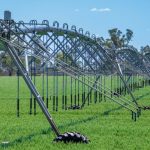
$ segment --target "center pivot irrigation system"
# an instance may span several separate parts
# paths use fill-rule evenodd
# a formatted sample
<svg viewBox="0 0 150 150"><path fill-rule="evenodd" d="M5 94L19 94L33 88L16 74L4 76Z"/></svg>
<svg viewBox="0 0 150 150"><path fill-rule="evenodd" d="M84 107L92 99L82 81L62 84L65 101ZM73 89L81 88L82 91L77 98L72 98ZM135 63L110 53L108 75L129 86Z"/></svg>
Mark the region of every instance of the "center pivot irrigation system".
<svg viewBox="0 0 150 150"><path fill-rule="evenodd" d="M5 11L4 19L0 19L0 40L4 45L6 50L11 57L15 64L18 70L18 76L21 74L31 93L30 104L30 113L32 113L32 94L34 97L34 111L36 114L36 102L37 102L57 137L56 137L55 141L74 142L79 142L88 143L89 139L79 133L71 132L67 132L63 134L60 133L51 115L48 110L48 104L49 98L53 100L53 109L58 111L58 105L59 101L58 94L59 84L58 77L60 73L62 77L62 109L78 109L82 108L87 104L89 105L93 98L95 103L99 100L99 102L106 98L120 105L128 110L132 113L132 119L136 120L136 117L139 117L141 113L141 109L132 93L132 89L139 88L140 84L138 80L136 81L131 77L136 76L136 80L140 76L145 76L147 80L140 80L146 84L149 84L149 70L150 66L148 65L150 60L148 55L140 55L137 50L132 47L125 47L121 49L106 49L102 47L95 35L90 36L90 32L83 33L83 29L81 28L77 31L76 26L72 26L70 30L65 22L62 28L59 27L59 24L56 20L51 27L48 21L44 20L42 23L38 23L36 20L32 20L28 23L24 23L23 21L16 22L11 19L11 14L9 11ZM43 96L40 95L36 88L35 81L35 77L38 71L36 69L37 67L36 60L41 61L40 66L38 66L38 70L43 70ZM53 96L49 92L49 85L48 78L49 74L53 74L54 79ZM111 76L111 86L107 87L105 82L101 81L103 77L105 81L105 76ZM119 88L113 88L112 85L113 75L116 75ZM70 100L68 103L67 85L69 79L70 86ZM46 103L45 105L44 89L45 85L44 78L44 74L46 74ZM131 98L129 99L125 98L125 94L129 94ZM22 62L22 57L25 57L26 63ZM19 114L19 95L18 97L18 112ZM62 53L62 58L57 56ZM94 93L94 96L91 94Z"/></svg>

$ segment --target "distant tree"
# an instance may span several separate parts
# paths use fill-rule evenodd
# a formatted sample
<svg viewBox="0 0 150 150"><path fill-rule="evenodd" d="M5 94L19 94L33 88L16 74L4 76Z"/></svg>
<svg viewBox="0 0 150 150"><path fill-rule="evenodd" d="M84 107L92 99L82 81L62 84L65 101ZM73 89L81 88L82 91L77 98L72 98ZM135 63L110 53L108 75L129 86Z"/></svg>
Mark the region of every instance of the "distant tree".
<svg viewBox="0 0 150 150"><path fill-rule="evenodd" d="M110 38L106 39L104 43L105 43L104 45L109 48L113 48L111 47L115 46L115 48L120 48L129 44L130 40L131 41L133 37L133 31L129 29L126 29L126 33L124 34L123 35L122 31L117 28L115 28L108 30L108 31Z"/></svg>
<svg viewBox="0 0 150 150"><path fill-rule="evenodd" d="M73 60L73 59L71 55L67 55L62 51L61 51L57 53L56 58L70 65L72 64Z"/></svg>
<svg viewBox="0 0 150 150"><path fill-rule="evenodd" d="M97 40L97 42L101 45L105 45L105 39L102 37L98 37Z"/></svg>
<svg viewBox="0 0 150 150"><path fill-rule="evenodd" d="M64 56L63 52L58 52L56 56L56 58L62 60L63 61L64 60Z"/></svg>
<svg viewBox="0 0 150 150"><path fill-rule="evenodd" d="M120 36L121 36L122 32L116 28L113 29L109 30L108 31L109 35L112 42L113 42L114 46L118 48L119 47L121 47L121 43L122 45L121 40L122 40Z"/></svg>
<svg viewBox="0 0 150 150"><path fill-rule="evenodd" d="M0 42L0 51L4 50L4 46L2 42Z"/></svg>
<svg viewBox="0 0 150 150"><path fill-rule="evenodd" d="M2 65L2 68L8 72L8 73L10 77L13 73L15 69L15 66L10 56L4 52L1 52L0 56L0 60Z"/></svg>
<svg viewBox="0 0 150 150"><path fill-rule="evenodd" d="M150 54L150 46L148 45L144 46L145 47L142 46L140 50L141 54L145 55L146 54Z"/></svg>
<svg viewBox="0 0 150 150"><path fill-rule="evenodd" d="M126 44L127 46L132 39L133 37L133 31L129 29L126 29L126 34L125 39L126 37L125 41L126 39Z"/></svg>

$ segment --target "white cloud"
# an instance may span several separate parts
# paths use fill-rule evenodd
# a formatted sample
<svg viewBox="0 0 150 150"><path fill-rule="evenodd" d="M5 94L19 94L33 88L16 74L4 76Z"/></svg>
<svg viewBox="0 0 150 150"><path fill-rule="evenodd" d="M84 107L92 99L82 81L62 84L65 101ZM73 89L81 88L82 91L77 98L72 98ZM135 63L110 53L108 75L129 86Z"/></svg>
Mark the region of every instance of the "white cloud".
<svg viewBox="0 0 150 150"><path fill-rule="evenodd" d="M79 12L79 9L76 9L73 11L78 12Z"/></svg>
<svg viewBox="0 0 150 150"><path fill-rule="evenodd" d="M90 9L91 12L110 12L112 10L109 8L99 8L101 9L95 8Z"/></svg>
<svg viewBox="0 0 150 150"><path fill-rule="evenodd" d="M104 9L99 9L100 12L110 12L112 10L109 8L102 8Z"/></svg>
<svg viewBox="0 0 150 150"><path fill-rule="evenodd" d="M98 10L96 9L98 8L93 8L89 11L93 11L93 12Z"/></svg>

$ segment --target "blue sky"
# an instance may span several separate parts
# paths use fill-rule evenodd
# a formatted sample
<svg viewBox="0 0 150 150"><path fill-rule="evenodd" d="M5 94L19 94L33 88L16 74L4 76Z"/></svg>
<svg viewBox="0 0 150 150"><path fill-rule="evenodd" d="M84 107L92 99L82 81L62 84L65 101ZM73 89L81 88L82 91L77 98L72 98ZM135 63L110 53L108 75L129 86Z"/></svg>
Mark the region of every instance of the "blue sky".
<svg viewBox="0 0 150 150"><path fill-rule="evenodd" d="M95 34L107 38L108 36L108 29L116 27L125 32L126 28L132 29L134 33L134 37L131 43L138 48L147 44L150 44L150 0L0 0L0 18L3 18L3 11L8 10L12 11L12 18L18 21L21 20L28 22L34 18L40 22L45 19L49 20L49 21L52 26L52 22L56 20L59 22L61 27L63 23L67 23L71 26L76 24L77 28L83 27L84 31L88 30L91 34Z"/></svg>

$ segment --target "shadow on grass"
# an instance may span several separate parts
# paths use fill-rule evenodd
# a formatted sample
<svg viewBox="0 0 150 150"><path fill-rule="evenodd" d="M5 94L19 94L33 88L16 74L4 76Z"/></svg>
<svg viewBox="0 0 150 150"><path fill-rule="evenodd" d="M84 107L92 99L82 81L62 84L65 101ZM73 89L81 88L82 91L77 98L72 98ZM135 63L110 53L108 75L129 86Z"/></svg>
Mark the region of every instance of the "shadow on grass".
<svg viewBox="0 0 150 150"><path fill-rule="evenodd" d="M150 95L150 92L147 93L138 97L137 100L139 100L144 97Z"/></svg>
<svg viewBox="0 0 150 150"><path fill-rule="evenodd" d="M37 133L31 134L27 136L23 136L16 139L8 144L2 144L1 142L0 147L1 148L3 148L12 147L18 144L20 144L27 141L31 141L35 136L46 134L50 134L52 132L51 128L47 128L49 129L44 129ZM98 116L91 116L93 117L89 117L85 119L73 122L70 122L66 124L58 126L59 129L71 126L75 126L75 125L88 122L92 121L98 118ZM104 112L103 115L109 115L110 112L111 114L111 112L119 110L123 108L123 106L121 106L116 108L115 108ZM150 93L145 93L147 94L142 95L137 98L137 101L146 96L150 95Z"/></svg>
<svg viewBox="0 0 150 150"><path fill-rule="evenodd" d="M4 144L2 143L0 144L0 148L6 148L14 146L18 144L20 144L27 141L31 141L35 136L41 135L48 134L52 132L52 129L50 128L46 129L41 130L41 132L36 133L28 135L29 136L23 136L16 139L8 144ZM59 129L62 129L66 127L74 126L78 124L89 122L94 120L99 117L97 116L91 116L93 117L89 117L85 119L73 122L70 122L66 124L58 126Z"/></svg>
<svg viewBox="0 0 150 150"><path fill-rule="evenodd" d="M121 106L116 108L109 110L106 111L102 114L106 116L110 114L109 113L119 110L125 107ZM138 101L142 98L146 96L150 95L150 92L149 92L145 94L140 96L136 99ZM128 105L126 104L125 104L126 106Z"/></svg>

